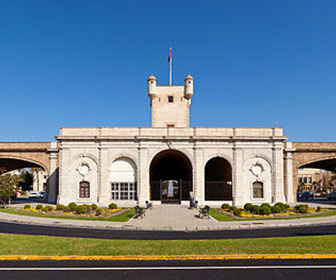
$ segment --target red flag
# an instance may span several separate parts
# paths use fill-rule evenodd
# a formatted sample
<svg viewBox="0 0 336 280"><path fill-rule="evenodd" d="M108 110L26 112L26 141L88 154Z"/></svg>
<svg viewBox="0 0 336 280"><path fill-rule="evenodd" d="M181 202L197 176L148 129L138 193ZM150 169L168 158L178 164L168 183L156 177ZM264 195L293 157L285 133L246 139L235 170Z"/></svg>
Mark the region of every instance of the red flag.
<svg viewBox="0 0 336 280"><path fill-rule="evenodd" d="M170 63L172 58L172 48L170 48L169 51L168 63Z"/></svg>

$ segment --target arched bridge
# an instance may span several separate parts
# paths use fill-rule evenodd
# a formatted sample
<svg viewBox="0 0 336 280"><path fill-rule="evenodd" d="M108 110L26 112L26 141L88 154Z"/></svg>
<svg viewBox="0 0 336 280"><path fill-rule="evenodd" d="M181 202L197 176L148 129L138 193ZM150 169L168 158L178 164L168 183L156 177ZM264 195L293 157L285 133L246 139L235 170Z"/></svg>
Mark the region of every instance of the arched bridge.
<svg viewBox="0 0 336 280"><path fill-rule="evenodd" d="M286 193L289 199L292 198L295 202L298 183L298 168L314 168L323 169L334 172L336 168L336 142L287 142L284 154L285 156L285 179Z"/></svg>
<svg viewBox="0 0 336 280"><path fill-rule="evenodd" d="M58 188L58 142L0 142L0 167L4 168L7 172L12 170L30 167L39 167L45 170L47 178L47 196L49 202L55 202Z"/></svg>

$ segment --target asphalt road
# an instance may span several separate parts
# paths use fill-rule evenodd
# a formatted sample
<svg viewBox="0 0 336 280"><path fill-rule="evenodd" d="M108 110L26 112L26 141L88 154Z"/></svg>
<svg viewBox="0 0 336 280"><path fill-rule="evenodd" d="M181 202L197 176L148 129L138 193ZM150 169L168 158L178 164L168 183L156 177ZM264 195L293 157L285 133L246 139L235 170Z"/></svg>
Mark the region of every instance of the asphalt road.
<svg viewBox="0 0 336 280"><path fill-rule="evenodd" d="M302 279L306 280L313 279L332 279L336 277L336 260L260 260L256 261L250 260L235 260L233 261L132 261L134 262L118 261L53 261L2 261L0 264L0 271L1 279L46 279L50 280L55 279L79 279L83 280L90 279L158 279L162 280L181 279L266 279L270 276L272 280L283 279L294 279L298 280Z"/></svg>
<svg viewBox="0 0 336 280"><path fill-rule="evenodd" d="M0 222L0 232L3 233L17 234L34 235L42 235L66 237L91 238L104 239L135 240L182 240L205 239L227 239L250 238L277 237L292 237L303 236L332 235L336 234L336 225L313 226L277 228L249 229L239 230L205 231L192 231L188 232L180 231L150 231L128 230L98 229L79 228L42 226L10 223Z"/></svg>

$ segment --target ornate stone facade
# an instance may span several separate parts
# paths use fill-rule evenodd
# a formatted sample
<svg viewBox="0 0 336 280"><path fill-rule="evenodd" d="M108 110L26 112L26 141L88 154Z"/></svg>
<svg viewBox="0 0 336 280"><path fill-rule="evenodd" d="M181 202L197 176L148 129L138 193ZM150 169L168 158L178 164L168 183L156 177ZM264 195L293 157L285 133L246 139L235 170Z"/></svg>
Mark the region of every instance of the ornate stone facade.
<svg viewBox="0 0 336 280"><path fill-rule="evenodd" d="M79 203L97 203L102 206L114 202L123 206L139 204L143 206L147 200L158 204L164 201L163 197L174 198L180 203L188 203L190 196L198 201L200 205L221 205L224 201L242 207L246 202L263 203L286 202L283 178L283 144L286 139L281 128L189 128L189 112L190 100L193 94L193 78L188 74L184 86L157 86L155 76L150 76L148 80L148 93L151 99L152 113L152 127L109 128L105 127L91 128L61 128L57 139L60 143L60 172L58 201L64 205L72 201ZM82 182L89 183L91 193L86 195ZM209 168L210 160L215 158L222 159L214 163ZM163 186L167 182L168 190Z"/></svg>

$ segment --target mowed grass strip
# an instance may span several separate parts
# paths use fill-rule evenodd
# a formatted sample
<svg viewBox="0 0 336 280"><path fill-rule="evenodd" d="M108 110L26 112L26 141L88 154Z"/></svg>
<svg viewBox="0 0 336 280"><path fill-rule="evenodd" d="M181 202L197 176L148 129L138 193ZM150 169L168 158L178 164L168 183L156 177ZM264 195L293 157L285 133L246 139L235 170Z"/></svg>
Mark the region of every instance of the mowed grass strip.
<svg viewBox="0 0 336 280"><path fill-rule="evenodd" d="M130 220L135 214L135 212L134 208L131 208L126 210L119 214L114 215L106 218L100 217L91 217L93 218L87 217L63 216L59 216L55 215L40 213L25 212L14 210L16 209L8 208L0 208L0 211L5 213L18 215L29 216L46 218L65 219L87 220L96 221L101 221L122 222L126 222Z"/></svg>
<svg viewBox="0 0 336 280"><path fill-rule="evenodd" d="M280 238L241 239L229 240L191 240L153 241L117 240L108 240L76 238L70 238L43 236L37 236L6 234L0 234L0 255L28 255L51 256L71 256L75 255L82 256L119 256L126 255L130 256L143 255L206 255L237 254L322 254L336 254L336 235L300 237Z"/></svg>
<svg viewBox="0 0 336 280"><path fill-rule="evenodd" d="M336 214L336 209L328 209L329 211L320 213L316 212L316 214L311 214L303 216L281 217L273 217L269 218L265 217L264 219L263 217L257 218L248 218L240 217L242 218L234 217L224 213L222 209L215 208L211 208L209 214L215 219L220 222L231 221L238 221L259 220L285 220L298 219L311 218L326 217L335 216Z"/></svg>

